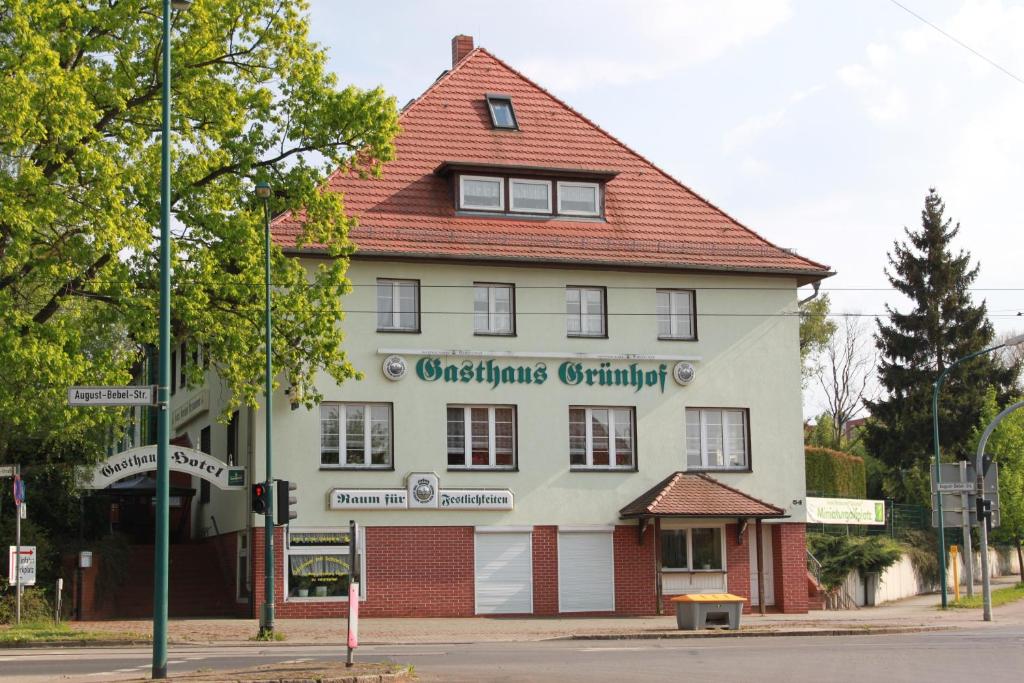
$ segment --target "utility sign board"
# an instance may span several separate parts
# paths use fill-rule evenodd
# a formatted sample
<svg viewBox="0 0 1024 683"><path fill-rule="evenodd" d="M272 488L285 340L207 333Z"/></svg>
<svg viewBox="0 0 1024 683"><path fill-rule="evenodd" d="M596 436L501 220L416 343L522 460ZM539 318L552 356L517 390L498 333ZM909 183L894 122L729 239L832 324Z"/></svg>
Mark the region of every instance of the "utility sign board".
<svg viewBox="0 0 1024 683"><path fill-rule="evenodd" d="M9 546L9 575L8 580L10 585L15 585L17 581L14 571L15 566L20 567L21 583L22 586L34 586L36 582L36 546L21 546L20 561L16 562L15 559L17 551L17 546Z"/></svg>
<svg viewBox="0 0 1024 683"><path fill-rule="evenodd" d="M0 478L7 478L15 476L16 467L15 465L0 465Z"/></svg>
<svg viewBox="0 0 1024 683"><path fill-rule="evenodd" d="M944 493L953 492L962 492L975 493L976 489L976 484L973 482L962 482L955 481L951 482L942 482L937 484L937 490Z"/></svg>
<svg viewBox="0 0 1024 683"><path fill-rule="evenodd" d="M74 406L106 406L129 405L155 405L157 397L156 386L82 386L68 387L68 404Z"/></svg>

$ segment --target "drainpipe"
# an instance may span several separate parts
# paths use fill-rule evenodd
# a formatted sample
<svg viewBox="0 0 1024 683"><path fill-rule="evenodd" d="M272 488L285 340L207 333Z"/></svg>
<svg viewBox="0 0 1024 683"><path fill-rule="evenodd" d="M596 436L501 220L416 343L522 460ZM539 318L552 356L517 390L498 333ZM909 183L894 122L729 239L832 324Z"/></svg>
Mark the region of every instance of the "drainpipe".
<svg viewBox="0 0 1024 683"><path fill-rule="evenodd" d="M816 281L812 283L813 291L811 295L803 299L799 300L798 304L801 306L810 301L813 300L819 296L820 288L820 281Z"/></svg>

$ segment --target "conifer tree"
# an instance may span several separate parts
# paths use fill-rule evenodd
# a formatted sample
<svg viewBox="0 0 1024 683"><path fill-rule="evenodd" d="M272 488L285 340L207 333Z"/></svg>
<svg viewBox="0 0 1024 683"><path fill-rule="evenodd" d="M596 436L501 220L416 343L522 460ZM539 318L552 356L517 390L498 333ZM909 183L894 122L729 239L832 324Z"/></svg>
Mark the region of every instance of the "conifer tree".
<svg viewBox="0 0 1024 683"><path fill-rule="evenodd" d="M886 273L891 286L912 301L912 309L906 314L887 304L888 322L878 319L875 340L880 353L879 378L885 397L867 404L872 416L865 435L868 451L888 466L887 492L899 500L927 503L929 499L929 467L933 452L931 397L933 384L939 373L955 360L992 344L994 331L986 316L986 304L974 305L969 289L978 276L979 266L970 264L970 254L962 250L955 253L950 245L961 227L944 216L945 205L933 188L926 197L919 230L904 229L907 241L894 243ZM1015 380L1019 367L1005 367L989 354L958 365L946 378L939 401L940 443L943 460L957 460L968 455L971 433L983 412L987 390L993 387L1001 400L1005 400Z"/></svg>

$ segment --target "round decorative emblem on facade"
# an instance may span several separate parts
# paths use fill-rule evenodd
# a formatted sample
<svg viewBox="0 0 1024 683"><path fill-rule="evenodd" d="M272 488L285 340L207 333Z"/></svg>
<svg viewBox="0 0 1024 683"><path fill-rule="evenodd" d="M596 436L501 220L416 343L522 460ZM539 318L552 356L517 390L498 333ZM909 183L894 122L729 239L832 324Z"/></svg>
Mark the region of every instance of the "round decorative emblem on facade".
<svg viewBox="0 0 1024 683"><path fill-rule="evenodd" d="M678 384L684 386L688 385L695 379L696 371L694 366L687 362L677 362L673 369L673 377Z"/></svg>
<svg viewBox="0 0 1024 683"><path fill-rule="evenodd" d="M435 494L435 490L430 480L423 478L418 480L416 484L413 488L413 496L422 504L427 504L432 500Z"/></svg>
<svg viewBox="0 0 1024 683"><path fill-rule="evenodd" d="M391 355L384 359L382 367L383 374L390 380L395 381L401 380L407 374L407 364L404 358L398 355Z"/></svg>

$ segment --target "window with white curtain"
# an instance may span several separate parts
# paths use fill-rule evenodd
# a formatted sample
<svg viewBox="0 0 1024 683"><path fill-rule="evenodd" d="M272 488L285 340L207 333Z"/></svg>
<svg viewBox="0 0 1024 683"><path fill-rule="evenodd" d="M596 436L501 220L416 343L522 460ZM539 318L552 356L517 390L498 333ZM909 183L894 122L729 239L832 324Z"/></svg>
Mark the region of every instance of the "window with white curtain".
<svg viewBox="0 0 1024 683"><path fill-rule="evenodd" d="M570 469L636 469L634 419L633 407L580 407L572 406L569 410L569 431Z"/></svg>
<svg viewBox="0 0 1024 683"><path fill-rule="evenodd" d="M490 284L476 283L474 287L474 333L480 335L512 335L514 331L514 286L510 284Z"/></svg>
<svg viewBox="0 0 1024 683"><path fill-rule="evenodd" d="M696 338L694 308L694 292L690 290L656 290L656 314L659 339L692 340Z"/></svg>
<svg viewBox="0 0 1024 683"><path fill-rule="evenodd" d="M510 210L514 212L551 213L552 208L551 193L551 182L543 180L510 179Z"/></svg>
<svg viewBox="0 0 1024 683"><path fill-rule="evenodd" d="M387 404L323 403L320 407L321 429L321 465L354 468L388 468L392 467L391 406Z"/></svg>
<svg viewBox="0 0 1024 683"><path fill-rule="evenodd" d="M504 210L504 179L496 177L462 175L460 179L460 208L475 210L500 211Z"/></svg>
<svg viewBox="0 0 1024 683"><path fill-rule="evenodd" d="M660 534L661 562L662 568L672 570L699 571L721 571L725 569L724 560L724 536L722 527L696 527L683 529L663 529Z"/></svg>
<svg viewBox="0 0 1024 683"><path fill-rule="evenodd" d="M600 214L600 185L595 183L560 182L557 186L558 194L558 213L562 214L586 216L596 216Z"/></svg>
<svg viewBox="0 0 1024 683"><path fill-rule="evenodd" d="M749 468L747 409L728 409L688 408L686 412L686 444L688 469L736 469L745 470Z"/></svg>
<svg viewBox="0 0 1024 683"><path fill-rule="evenodd" d="M605 291L603 287L590 287L568 286L566 290L566 300L567 332L568 336L583 336L604 337L606 333Z"/></svg>
<svg viewBox="0 0 1024 683"><path fill-rule="evenodd" d="M403 280L377 279L377 309L378 331L415 332L419 330L418 292L419 284L416 280Z"/></svg>
<svg viewBox="0 0 1024 683"><path fill-rule="evenodd" d="M449 468L474 468L511 469L515 467L515 406L477 406L449 405L447 409L447 452Z"/></svg>

